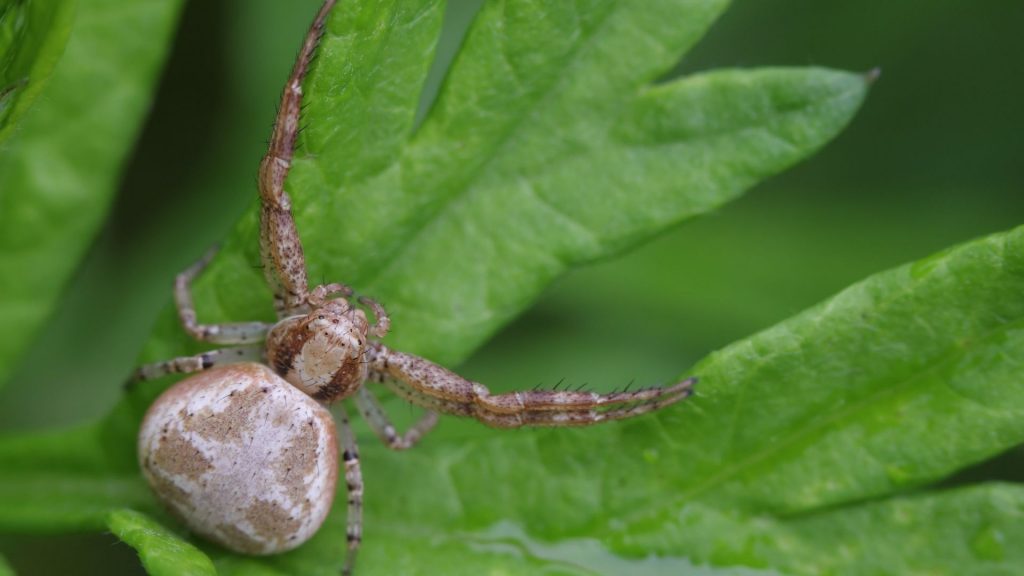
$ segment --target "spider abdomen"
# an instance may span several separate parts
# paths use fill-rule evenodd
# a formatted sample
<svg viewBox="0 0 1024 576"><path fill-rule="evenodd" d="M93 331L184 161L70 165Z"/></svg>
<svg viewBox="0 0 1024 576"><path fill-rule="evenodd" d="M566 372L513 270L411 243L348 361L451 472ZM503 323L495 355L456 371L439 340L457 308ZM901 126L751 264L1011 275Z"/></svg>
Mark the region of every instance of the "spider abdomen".
<svg viewBox="0 0 1024 576"><path fill-rule="evenodd" d="M337 442L332 417L325 408L260 364L235 364L202 372L175 385L158 398L146 414L139 435L139 462L149 483L166 506L192 530L235 551L250 554L272 554L298 547L317 531L332 506L337 476Z"/></svg>

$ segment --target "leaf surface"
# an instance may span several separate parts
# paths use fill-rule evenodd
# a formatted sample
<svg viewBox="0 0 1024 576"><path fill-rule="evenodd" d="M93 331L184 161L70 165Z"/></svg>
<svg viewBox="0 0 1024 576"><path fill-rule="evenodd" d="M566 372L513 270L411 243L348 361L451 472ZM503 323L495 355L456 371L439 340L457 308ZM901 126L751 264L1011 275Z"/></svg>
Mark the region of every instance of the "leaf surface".
<svg viewBox="0 0 1024 576"><path fill-rule="evenodd" d="M112 198L121 168L146 113L181 2L176 0L125 3L114 0L81 0L66 47L40 97L5 140L0 124L0 325L5 326L0 338L0 383L6 378L19 356L47 316L92 239ZM16 95L13 111L19 115L41 83L36 77L47 62L51 67L59 54L57 39L40 38L33 29L26 33L28 44L8 45L6 54L16 59L11 70L20 70L21 62L35 53L29 83ZM70 4L32 1L8 3L11 11L27 10L30 17L51 14L54 27L68 26Z"/></svg>
<svg viewBox="0 0 1024 576"><path fill-rule="evenodd" d="M861 75L815 68L716 71L653 85L705 31L726 4L717 0L661 0L636 6L628 2L541 3L524 1L487 3L475 20L432 109L417 128L413 121L440 22L439 1L351 3L333 18L307 83L300 147L288 182L312 280L340 279L386 303L396 321L389 343L444 363L456 363L531 303L548 284L572 266L613 255L683 220L713 210L762 179L813 153L846 125L866 93L867 83ZM208 320L266 317L270 312L254 246L255 218L251 213L227 240L224 249L197 284L197 298ZM179 331L165 331L150 347L147 358L187 350ZM372 27L364 12L389 23Z"/></svg>
<svg viewBox="0 0 1024 576"><path fill-rule="evenodd" d="M870 278L786 322L711 355L691 370L702 378L698 397L645 418L607 427L514 434L465 428L466 434L435 440L413 453L394 454L376 446L364 449L367 488L375 487L377 496L368 494L367 555L378 554L382 573L404 566L396 558L413 541L439 542L476 553L512 547L509 557L519 563L542 552L561 563L579 548L599 545L609 555L635 560L633 570L602 569L600 561L582 573L655 573L663 567L642 561L652 552L700 566L762 568L788 574L885 573L884 563L940 573L1007 573L1024 550L1019 485L983 485L961 490L912 493L963 468L1024 442L1021 380L1024 308L1024 227L1007 233L994 235ZM681 562L670 573L685 571Z"/></svg>
<svg viewBox="0 0 1024 576"><path fill-rule="evenodd" d="M148 573L157 576L210 576L218 574L209 557L152 519L138 512L131 510L117 510L108 516L108 526L117 537L140 551L141 560Z"/></svg>
<svg viewBox="0 0 1024 576"><path fill-rule="evenodd" d="M805 70L717 73L680 80L654 89L644 84L669 68L700 35L722 8L721 2L665 2L641 11L619 2L563 14L564 4L544 15L544 35L537 31L532 5L505 12L496 4L480 16L456 62L434 109L395 168L398 183L367 182L367 190L344 193L339 212L362 195L395 195L387 221L404 224L405 231L381 239L383 225L361 225L346 231L362 249L346 251L337 269L328 268L324 273L345 271L412 323L434 326L430 333L398 326L394 344L448 362L465 356L451 349L471 349L535 298L548 283L572 265L612 254L686 217L707 211L734 197L753 182L807 154L843 124L863 95L864 84L851 75ZM758 140L786 136L756 134L766 121L782 132L812 128L798 150ZM745 146L757 146L763 163L731 170L724 167L745 154ZM729 95L745 101L753 114L744 118L720 102ZM780 91L797 97L799 112L784 121ZM686 121L704 117L708 123L687 133ZM742 137L719 140L716 135L746 132ZM650 21L661 18L673 25L659 28ZM657 135L651 124L659 124L665 133ZM407 279L418 278L414 289Z"/></svg>
<svg viewBox="0 0 1024 576"><path fill-rule="evenodd" d="M30 106L43 87L64 50L72 25L77 0L45 1L33 0L11 0L0 6L0 143L10 134L19 119Z"/></svg>
<svg viewBox="0 0 1024 576"><path fill-rule="evenodd" d="M864 76L812 67L715 71L657 83L701 36L727 4L722 0L583 1L570 4L519 0L489 2L479 14L453 64L438 99L418 127L415 114L443 15L440 0L344 2L332 17L306 86L304 128L289 186L313 279L342 280L388 304L397 328L390 344L447 363L457 362L527 306L553 280L572 266L616 254L688 218L709 212L752 186L813 153L843 128L863 100L868 85ZM360 573L535 572L555 562L562 571L613 572L625 566L649 573L685 565L714 573L724 566L680 546L667 563L633 561L637 553L615 540L621 523L668 521L650 516L663 508L697 502L722 515L774 514L790 509L721 481L702 491L695 490L741 460L714 442L755 383L728 350L698 366L704 398L641 421L580 431L497 433L468 423L439 433L417 451L395 455L368 441L363 450L367 488L367 541ZM172 533L122 509L160 515L136 470L134 448L138 420L158 388L154 386L127 397L109 419L72 432L0 438L0 486L0 525L12 529L55 530L113 527L150 562L204 562ZM241 221L195 291L202 321L263 319L271 313L270 298L258 272L254 214ZM336 574L343 562L344 510L339 505L315 539L291 553L271 558L245 558L196 542L223 574ZM147 359L168 358L194 349L168 312L146 350ZM788 430L790 411L760 413L762 431ZM688 459L706 443L719 450L690 471ZM59 487L60 499L43 499L47 481ZM832 405L812 396L808 412ZM948 459L949 468L965 462L960 452ZM867 492L861 484L839 496ZM781 387L779 376L763 385Z"/></svg>
<svg viewBox="0 0 1024 576"><path fill-rule="evenodd" d="M150 511L157 507L138 469L134 456L134 441L128 442L137 430L141 406L126 402L102 422L68 430L26 434L11 434L0 440L0 499L3 511L0 515L0 530L46 533L105 529L110 513L127 506Z"/></svg>
<svg viewBox="0 0 1024 576"><path fill-rule="evenodd" d="M443 567L459 575L486 569L525 574L545 570L570 573L875 574L898 572L1008 574L1022 561L1024 492L1017 484L986 484L943 490L925 488L937 479L1024 441L1020 398L1024 304L1014 296L1024 287L1024 227L984 238L867 279L806 312L708 357L693 369L703 377L699 396L643 419L585 430L532 431L515 434L468 425L438 432L413 451L394 454L375 442L363 442L362 458L367 488L366 541L360 569L368 573L432 573ZM98 476L114 491L132 457L89 448L104 438L130 444L135 420L149 397L129 396L110 419L94 428L94 442L73 443L81 432L0 440L0 520L8 527L30 522L8 504L22 497L31 474L63 467L72 501L96 498L90 484L73 481ZM223 574L330 574L340 568L339 543L344 541L344 511L338 507L312 542L291 553L268 559L235 557L201 543ZM33 509L65 508L66 502L38 499ZM56 448L69 443L77 460ZM144 495L134 505L152 509ZM65 525L80 526L72 515Z"/></svg>

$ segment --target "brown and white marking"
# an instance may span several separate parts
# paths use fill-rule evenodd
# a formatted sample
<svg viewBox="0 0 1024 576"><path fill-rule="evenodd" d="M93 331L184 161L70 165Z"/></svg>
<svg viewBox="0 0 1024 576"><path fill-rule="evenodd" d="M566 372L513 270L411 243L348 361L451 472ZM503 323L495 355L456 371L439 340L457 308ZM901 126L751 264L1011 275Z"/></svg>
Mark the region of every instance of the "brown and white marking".
<svg viewBox="0 0 1024 576"><path fill-rule="evenodd" d="M196 532L232 550L259 555L279 553L299 546L317 531L331 509L336 486L338 445L332 415L321 405L286 382L264 365L245 363L211 369L180 382L161 395L148 410L139 433L138 456L145 477L170 510Z"/></svg>

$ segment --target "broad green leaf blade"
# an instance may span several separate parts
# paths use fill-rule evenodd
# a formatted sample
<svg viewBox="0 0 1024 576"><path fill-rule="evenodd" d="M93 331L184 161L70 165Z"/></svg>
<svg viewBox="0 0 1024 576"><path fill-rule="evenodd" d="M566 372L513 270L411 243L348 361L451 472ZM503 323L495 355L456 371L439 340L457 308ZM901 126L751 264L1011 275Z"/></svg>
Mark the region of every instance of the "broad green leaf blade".
<svg viewBox="0 0 1024 576"><path fill-rule="evenodd" d="M0 438L0 530L25 532L48 533L104 529L109 513L124 507L152 510L156 505L134 462L134 455L127 460L118 448L122 447L134 453L134 436L138 427L137 411L126 404L107 418L103 423L57 432L18 434ZM130 415L133 429L121 431L116 426L125 415Z"/></svg>
<svg viewBox="0 0 1024 576"><path fill-rule="evenodd" d="M1014 574L1024 562L1024 488L1018 485L989 484L948 491L936 491L837 508L805 516L776 519L764 516L751 517L726 513L698 503L664 508L657 521L627 525L608 544L621 554L639 558L651 553L671 555L685 549L693 560L723 566L752 566L770 568L776 573L798 575L838 574L861 575L884 574Z"/></svg>
<svg viewBox="0 0 1024 576"><path fill-rule="evenodd" d="M0 576L15 576L15 573L7 561L3 556L0 556Z"/></svg>
<svg viewBox="0 0 1024 576"><path fill-rule="evenodd" d="M0 325L5 326L0 339L0 382L5 379L17 358L46 317L96 231L116 187L118 175L147 109L181 2L177 0L126 3L115 0L81 0L66 49L40 99L22 119L16 132L0 146Z"/></svg>
<svg viewBox="0 0 1024 576"><path fill-rule="evenodd" d="M1024 299L1024 228L978 240L921 261L874 276L790 320L714 354L687 372L701 377L697 398L623 425L519 435L485 434L451 448L458 457L450 465L442 455L432 458L457 487L457 503L448 519L433 510L438 522L466 526L461 510L474 510L473 525L484 527L508 518L531 526L531 532L543 538L587 534L605 521L645 515L644 507L696 501L752 513L792 514L879 497L925 484L1024 442L1021 364L1024 359ZM403 454L386 477L400 479L412 473ZM399 505L384 515L406 515Z"/></svg>
<svg viewBox="0 0 1024 576"><path fill-rule="evenodd" d="M303 127L291 177L286 184L293 196L305 195L304 188L318 191L323 212L336 201L325 189L325 180L346 182L360 180L380 171L396 154L413 127L421 86L431 65L437 36L441 27L444 5L443 0L365 0L342 2L330 17L305 85ZM204 318L272 317L271 298L261 272L253 267L260 261L256 243L256 212L251 212L242 220L196 288L197 299L204 302ZM150 342L146 354L154 357L180 354L191 346L177 334L175 324L162 321L157 331L167 336ZM332 240L319 248L336 259L347 248ZM219 290L231 284L240 288L232 295ZM312 244L306 241L305 250L312 249Z"/></svg>
<svg viewBox="0 0 1024 576"><path fill-rule="evenodd" d="M368 0L341 7L332 16L305 85L308 96L303 101L305 119L295 173L316 181L315 189L325 187L325 183L354 182L366 179L390 165L412 130L421 86L432 62L445 4L443 0L419 0L400 2L389 0ZM293 180L289 184L292 191L314 185Z"/></svg>
<svg viewBox="0 0 1024 576"><path fill-rule="evenodd" d="M531 302L550 282L573 265L615 254L685 219L715 209L760 180L815 152L847 123L865 95L868 82L860 75L818 69L712 73L653 88L648 83L673 65L724 8L721 1L662 0L635 6L625 2L599 2L589 9L525 2L495 2L481 12L454 64L437 103L415 134L408 134L414 103L407 93L418 93L427 64L391 57L369 58L362 50L336 43L317 59L316 75L307 86L306 101L354 108L351 118L325 108L321 118L307 111L302 146L288 181L313 280L342 279L386 303L396 320L392 344L448 364L461 359ZM266 317L267 295L255 264L254 218L250 216L240 225L196 289L202 311L210 320ZM381 89L395 111L355 114L369 97L353 78L392 77ZM348 38L358 18L344 15L344 6L330 22L333 36ZM185 350L178 330L152 345L147 354ZM430 54L424 33L409 34L416 54ZM410 24L414 31L437 22L425 16ZM349 167L362 158L369 168ZM381 65L394 67L393 75L379 70ZM356 144L370 148L360 156Z"/></svg>
<svg viewBox="0 0 1024 576"><path fill-rule="evenodd" d="M193 576L216 575L217 572L211 560L201 551L152 519L134 510L125 509L112 512L108 518L108 526L113 534L139 551L141 561L148 573L157 576Z"/></svg>
<svg viewBox="0 0 1024 576"><path fill-rule="evenodd" d="M1024 227L997 234L870 278L799 316L715 354L693 368L702 378L702 399L696 412L668 411L657 428L662 437L699 437L707 440L680 450L678 456L688 462L665 479L683 499L710 500L744 508L790 513L874 497L935 481L966 465L979 462L1024 441L1024 382L1021 369L1024 358L1024 299Z"/></svg>
<svg viewBox="0 0 1024 576"><path fill-rule="evenodd" d="M441 12L438 1L347 3L331 17L324 46L307 86L306 129L289 185L314 278L345 279L385 301L401 324L395 343L442 360L461 358L521 309L549 282L573 264L613 254L687 217L703 213L737 196L744 188L814 152L845 125L864 96L867 81L858 75L814 69L711 73L653 88L649 83L675 63L725 6L721 1L662 0L641 4L606 2L569 9L528 2L496 2L482 12L452 70L436 107L413 134L415 101L428 68ZM505 437L476 433L465 443L431 445L414 457L367 450L367 481L378 491L368 503L368 528L395 565L419 564L400 543L427 534L441 534L443 548L465 554L461 534L529 517L529 533L547 538L580 537L619 510L602 511L597 495L628 484L595 459L613 449L628 426L606 428L590 435L526 433ZM265 318L270 302L255 264L254 220L251 215L243 221L197 289L203 320ZM343 560L344 510L339 507L313 541L291 554L263 560L211 553L221 572L333 573ZM93 432L110 453L106 481L115 483L131 469L134 435L145 399L132 396L115 417ZM83 490L80 499L99 503L79 518L36 501L51 528L84 526L123 506L152 510L145 497L128 488L120 505ZM152 357L170 357L185 349L180 329L167 317L147 352ZM10 498L35 480L44 462L34 461L9 472ZM525 573L519 560L485 550L465 566L504 566ZM672 455L666 452L635 469L654 479ZM92 473L70 467L63 476L73 481L65 507L74 509L74 481ZM11 513L6 526L32 526L33 519ZM642 489L629 498L648 507L654 503ZM678 106L691 106L704 123L692 121ZM409 520L404 533L384 518ZM502 486L492 489L488 475L498 473ZM640 442L660 446L660 439L649 435ZM420 480L412 488L400 482L413 476ZM609 448L579 453L587 445ZM369 569L388 573L389 563ZM423 570L439 571L426 561Z"/></svg>
<svg viewBox="0 0 1024 576"><path fill-rule="evenodd" d="M468 565L525 574L537 566L578 564L581 547L592 563L595 545L631 564L630 572L655 574L666 565L641 561L653 552L665 556L675 573L692 564L712 574L764 570L778 574L877 573L885 563L919 569L951 566L950 573L1006 573L1020 561L1022 487L1000 486L900 496L902 489L936 478L935 470L953 471L1024 440L1018 403L1022 354L1019 326L1024 307L1017 297L1024 281L1024 227L985 238L865 280L817 307L709 357L694 370L703 376L699 397L643 419L585 430L526 431L515 434L476 428L462 438L441 432L413 451L398 454L364 441L362 455L367 486L364 573L390 574L414 566L412 573L434 573L465 555ZM122 454L103 455L69 442L81 433L67 433L68 450L60 453L60 437L8 438L0 446L0 469L13 480L32 468L65 469L69 486L96 466L109 466L115 480L128 465ZM300 567L337 566L344 529L344 509L338 506L314 541L286 556L264 559L217 556L214 561L228 573L288 574ZM118 452L134 443L134 428L149 398L132 396L95 433ZM889 470L927 459L929 465L877 491L873 482ZM859 469L820 455L843 433L857 433L858 444L837 445ZM6 516L27 485L4 481L0 509ZM861 451L878 450L877 462L862 462ZM587 571L599 573L616 564L609 561ZM8 528L32 519L3 519ZM943 385L972 395L942 393Z"/></svg>
<svg viewBox="0 0 1024 576"><path fill-rule="evenodd" d="M1024 566L1024 489L1018 485L985 485L967 489L908 497L802 518L789 522L795 535L803 540L807 548L815 550L820 559L817 573L870 574L890 573L976 574L1010 574ZM917 528L927 526L933 527L925 536ZM829 554L830 550L842 550L840 555ZM871 539L862 539L864 534L871 534Z"/></svg>
<svg viewBox="0 0 1024 576"><path fill-rule="evenodd" d="M11 133L18 120L30 106L43 87L64 50L72 25L77 0L48 1L32 0L8 0L0 8L0 142L4 141Z"/></svg>
<svg viewBox="0 0 1024 576"><path fill-rule="evenodd" d="M789 575L918 573L941 574L1005 574L1024 559L1024 489L1015 485L987 485L894 498L789 518L744 515L697 503L659 509L659 517L623 527L603 542L593 538L564 538L553 541L538 540L516 524L501 522L478 532L451 530L394 518L375 518L373 535L385 543L365 547L359 571L371 574L425 574L444 566L446 574L480 574L498 569L504 574L568 573L575 574L670 574L729 575L785 574ZM315 554L305 549L298 553L267 559L228 556L217 559L219 574L336 574L338 561L330 559L328 535L335 543L344 538L343 520L336 515L311 545L321 549Z"/></svg>
<svg viewBox="0 0 1024 576"><path fill-rule="evenodd" d="M927 483L1024 442L1022 370L1024 363L1024 300L1024 227L985 238L870 278L797 317L710 356L692 370L702 378L698 397L649 417L616 426L515 435L483 432L423 447L415 456L364 448L368 487L375 486L379 497L368 491L367 547L383 546L382 558L401 555L386 536L390 528L418 526L420 535L454 526L483 534L508 521L542 543L594 537L616 552L644 557L644 548L616 546L639 532L660 543L665 531L692 535L655 550L663 554L728 566L715 552L729 546L740 526L751 532L752 544L765 539L757 519L809 519L802 539L826 530L810 521L841 505L857 527L874 517L867 500L884 498ZM904 547L919 548L914 561L925 565L934 549L921 547L921 538L952 538L943 524L927 519L947 514L955 534L979 532L983 529L948 510L973 504L936 505L909 534L898 531L899 506L890 517L891 532L863 530L864 549L896 554ZM741 566L785 569L803 565L792 573L823 574L836 558L808 544L805 565L783 560L794 548L784 538L763 544L778 558L767 564L762 555L745 556ZM984 521L1001 527L1019 523L1020 506L987 506ZM942 558L970 561L960 548L950 547ZM679 516L686 510L704 510L708 518ZM853 567L865 562L866 553L846 559ZM1004 570L1014 565L1009 554L995 565ZM412 487L402 479L416 477Z"/></svg>
<svg viewBox="0 0 1024 576"><path fill-rule="evenodd" d="M460 358L527 304L544 286L572 265L618 252L684 218L706 212L737 196L744 188L814 152L846 124L865 94L867 83L862 76L824 70L776 70L712 74L654 89L646 84L672 66L720 12L723 2L669 2L634 9L607 2L577 18L563 9L515 2L486 7L473 28L434 109L413 136L411 127L417 94L425 76L437 25L437 3L427 2L401 12L395 3L365 3L400 24L402 37L360 29L363 4L348 15L342 7L331 19L325 48L306 87L305 132L288 186L293 198L313 279L341 278L382 299L404 325L397 330L395 344L445 361ZM256 269L255 220L250 216L242 222L196 290L205 320L267 317L269 298ZM149 358L173 356L191 349L171 316L165 317L146 353ZM312 543L288 559L259 561L287 573L277 562L302 562L325 567L338 561L336 546L321 554ZM335 517L316 539L333 545L344 540L342 520ZM493 43L500 42L508 60L521 61L513 78L493 60ZM652 146L647 131L660 114L672 134ZM709 118L706 126L685 125L685 110L672 111L677 104ZM599 210L586 218L604 221L593 230L577 222L593 204ZM219 567L241 562L247 572L256 560L217 559ZM670 169L673 162L700 166L695 174ZM390 80L382 85L358 82L369 77ZM383 98L388 106L365 107ZM552 195L542 199L531 187Z"/></svg>
<svg viewBox="0 0 1024 576"><path fill-rule="evenodd" d="M396 319L394 345L445 361L459 359L522 309L552 281L573 265L614 254L688 217L704 213L739 195L747 186L809 154L843 126L864 96L865 81L859 76L831 71L777 71L752 72L753 78L738 80L739 88L723 78L706 91L700 78L682 84L700 92L691 96L692 114L728 114L724 108L717 111L716 99L743 91L742 100L758 112L737 120L728 133L694 137L690 142L664 142L651 146L620 140L622 132L640 132L636 118L620 117L604 126L591 125L577 138L590 141L585 145L538 137L522 146L524 160L509 152L508 166L495 159L484 183L471 186L415 232L401 252L376 273L366 289L388 303ZM833 91L811 90L802 109L784 111L772 105L772 96L779 92L779 85L787 85L789 94L827 83ZM790 133L804 130L810 136L797 144L784 141ZM554 134L559 130L553 123L545 133ZM623 110L631 111L633 103L622 103ZM724 74L735 79L743 74Z"/></svg>

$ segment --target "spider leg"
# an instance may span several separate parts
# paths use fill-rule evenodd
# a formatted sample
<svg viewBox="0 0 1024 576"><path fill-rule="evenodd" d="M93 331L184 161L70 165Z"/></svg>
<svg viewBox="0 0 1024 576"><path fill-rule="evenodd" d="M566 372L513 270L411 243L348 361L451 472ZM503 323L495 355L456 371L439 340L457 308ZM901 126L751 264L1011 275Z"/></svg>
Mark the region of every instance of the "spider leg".
<svg viewBox="0 0 1024 576"><path fill-rule="evenodd" d="M549 427L587 426L603 422L630 418L654 411L688 397L692 394L692 387L664 397L659 400L639 403L609 410L582 409L558 411L544 410L526 410L516 413L498 413L487 410L476 404L447 400L421 393L407 384L392 379L383 383L401 397L413 404L438 412L474 418L489 426L496 428Z"/></svg>
<svg viewBox="0 0 1024 576"><path fill-rule="evenodd" d="M484 385L470 381L442 367L416 356L390 350L376 342L370 350L370 367L373 377L387 381L388 377L400 382L388 385L407 400L431 410L473 417L494 427L547 426L580 426L633 417L661 408L690 396L696 379L691 378L670 386L607 394L575 391L550 391L544 390L522 391L493 395Z"/></svg>
<svg viewBox="0 0 1024 576"><path fill-rule="evenodd" d="M370 390L363 386L358 391L355 400L357 407L374 432L391 450L404 450L412 447L437 424L437 413L429 411L403 435L399 435L377 399Z"/></svg>
<svg viewBox="0 0 1024 576"><path fill-rule="evenodd" d="M245 362L262 362L263 346L246 346L217 349L206 352L193 356L185 356L139 366L128 380L127 385L131 386L140 382L159 378L170 374L183 373L193 373L226 364Z"/></svg>
<svg viewBox="0 0 1024 576"><path fill-rule="evenodd" d="M381 382L397 395L410 403L428 410L457 416L476 417L476 412L473 404L449 400L425 394L405 383L388 377Z"/></svg>
<svg viewBox="0 0 1024 576"><path fill-rule="evenodd" d="M260 322L229 323L219 324L198 324L196 312L191 293L191 285L194 280L207 266L218 250L215 246L199 260L177 276L175 281L174 296L180 321L186 331L196 340L218 344L243 344L262 341L271 325Z"/></svg>
<svg viewBox="0 0 1024 576"><path fill-rule="evenodd" d="M260 250L266 278L274 294L275 306L280 319L304 308L308 294L308 279L302 247L291 210L291 200L284 188L284 183L290 169L300 122L302 91L302 82L308 70L313 53L323 33L327 16L336 0L327 0L320 9L306 37L282 95L268 150L260 165L258 182L261 200L260 223Z"/></svg>
<svg viewBox="0 0 1024 576"><path fill-rule="evenodd" d="M390 318L381 304L375 300L364 296L359 296L358 302L368 307L373 311L375 319L374 325L370 327L370 334L375 337L382 338L386 336L390 329Z"/></svg>
<svg viewBox="0 0 1024 576"><path fill-rule="evenodd" d="M476 419L489 426L496 428L516 428L528 425L540 426L544 424L537 422L526 422L522 416L526 413L514 414L500 414L488 412L477 405L470 403L463 403L452 400L448 400L433 396L429 396L400 381L389 379L383 383L399 396L411 403L430 410L458 416L470 417Z"/></svg>
<svg viewBox="0 0 1024 576"><path fill-rule="evenodd" d="M347 492L347 523L346 536L348 552L342 574L348 576L352 574L358 550L362 537L363 480L359 460L358 450L348 417L343 407L339 406L338 411L340 415L340 429L343 441L343 451L342 455Z"/></svg>

